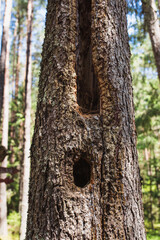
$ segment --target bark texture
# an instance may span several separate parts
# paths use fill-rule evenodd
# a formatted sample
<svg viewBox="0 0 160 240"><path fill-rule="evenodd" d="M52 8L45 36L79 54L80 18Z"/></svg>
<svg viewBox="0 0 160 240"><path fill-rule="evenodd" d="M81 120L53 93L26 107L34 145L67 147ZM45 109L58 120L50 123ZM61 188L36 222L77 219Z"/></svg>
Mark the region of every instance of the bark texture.
<svg viewBox="0 0 160 240"><path fill-rule="evenodd" d="M143 6L148 30L151 41L153 51L154 55L155 61L156 66L159 80L160 80L160 30L158 14L157 13L158 11L155 0L148 0L145 2L146 1L142 1ZM160 1L158 2L159 4L160 2Z"/></svg>
<svg viewBox="0 0 160 240"><path fill-rule="evenodd" d="M20 207L21 213L21 217L20 236L20 240L24 240L26 231L27 218L28 204L28 193L29 185L30 165L30 131L31 111L31 85L32 81L31 62L31 40L32 32L33 12L33 0L29 0L28 2L27 21L27 41L26 62L26 67L25 88L25 113L24 134L24 147L23 160L23 164L21 173L22 191L22 196L21 209Z"/></svg>
<svg viewBox="0 0 160 240"><path fill-rule="evenodd" d="M142 240L146 239L143 220L143 214L141 198L141 189L137 157L132 88L130 69L130 53L128 41L126 15L126 2L122 0L94 0L90 1L78 0L68 0L56 1L49 0L48 3L45 39L43 49L40 80L39 85L39 93L35 128L31 150L31 168L28 223L26 239L65 240L74 239L81 240L104 240L109 239ZM89 94L89 98L85 97L85 93Z"/></svg>

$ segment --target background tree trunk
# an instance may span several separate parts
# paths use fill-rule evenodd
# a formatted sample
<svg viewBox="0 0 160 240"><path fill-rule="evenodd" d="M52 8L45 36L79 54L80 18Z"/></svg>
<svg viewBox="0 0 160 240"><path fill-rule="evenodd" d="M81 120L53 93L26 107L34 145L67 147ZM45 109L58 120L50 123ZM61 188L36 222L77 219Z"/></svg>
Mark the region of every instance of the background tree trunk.
<svg viewBox="0 0 160 240"><path fill-rule="evenodd" d="M158 77L160 81L160 30L158 14L157 15L158 10L156 5L155 0L149 0L145 2L143 0L142 2L144 11L147 25L148 30L151 41L153 51L155 60L155 62L157 69Z"/></svg>
<svg viewBox="0 0 160 240"><path fill-rule="evenodd" d="M21 45L21 41L22 35L21 37L22 32L21 25L21 21L19 13L19 10L17 13L18 17L17 22L18 27L16 32L17 40L17 45L16 50L18 51L14 51L15 56L16 54L15 60L16 58L16 63L13 69L13 72L15 72L15 75L13 80L14 84L13 88L14 90L13 96L12 100L14 104L13 109L11 113L11 123L12 121L11 130L11 139L12 139L10 147L11 153L10 158L10 162L13 163L14 163L15 159L14 146L17 146L17 148L20 144L20 138L23 137L19 135L21 134L17 134L18 130L16 130L15 124L17 119L16 114L18 111L18 100L19 82L20 64L20 59ZM17 140L18 138L18 142Z"/></svg>
<svg viewBox="0 0 160 240"><path fill-rule="evenodd" d="M12 0L6 0L5 3L5 10L3 23L3 27L2 44L1 49L0 66L0 122L1 120L2 110L3 104L3 100L4 84L5 80L4 80L6 65L5 67L6 62L7 46L8 39L9 35L9 31L10 21L12 5Z"/></svg>
<svg viewBox="0 0 160 240"><path fill-rule="evenodd" d="M160 0L158 0L158 3L159 13L160 15Z"/></svg>
<svg viewBox="0 0 160 240"><path fill-rule="evenodd" d="M43 49L35 130L31 150L31 170L28 224L26 239L78 239L94 240L115 239L146 239L144 227L139 170L137 158L132 89L130 69L130 53L128 41L126 15L126 0L95 0L91 1L79 0L68 0L56 1L48 0L45 40ZM99 90L95 89L99 86Z"/></svg>
<svg viewBox="0 0 160 240"><path fill-rule="evenodd" d="M3 115L2 142L2 146L6 147L7 150L8 148L8 131L9 125L8 127L9 119L9 41L8 41L6 50L5 69L6 67L5 72L4 80L5 78L4 87L4 91L3 110ZM1 183L0 186L0 236L7 236L8 233L7 228L7 198L6 185L5 183ZM7 158L6 156L1 165L1 167L7 167ZM4 179L6 178L6 174L2 174L1 173L0 178Z"/></svg>
<svg viewBox="0 0 160 240"><path fill-rule="evenodd" d="M30 163L30 128L31 108L31 84L32 80L31 65L31 38L32 30L33 10L33 2L34 1L30 0L28 2L27 23L27 41L26 62L26 68L25 89L25 113L24 134L24 148L23 165L21 173L22 188L22 192L21 213L21 219L20 236L20 240L24 240L26 231L27 214L28 206L28 195L29 183Z"/></svg>

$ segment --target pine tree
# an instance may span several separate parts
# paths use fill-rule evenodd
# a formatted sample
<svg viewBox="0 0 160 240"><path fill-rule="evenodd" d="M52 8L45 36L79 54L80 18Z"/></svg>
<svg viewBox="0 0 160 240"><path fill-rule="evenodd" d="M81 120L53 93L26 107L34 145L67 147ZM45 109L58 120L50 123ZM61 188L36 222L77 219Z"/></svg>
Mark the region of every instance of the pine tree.
<svg viewBox="0 0 160 240"><path fill-rule="evenodd" d="M26 239L89 239L146 239L144 229L140 179L137 158L132 89L130 69L130 52L128 42L126 14L126 2L122 0L97 1L71 0L54 1L49 0L46 24L46 30L42 58L39 92L35 129L31 150L31 170L28 223Z"/></svg>

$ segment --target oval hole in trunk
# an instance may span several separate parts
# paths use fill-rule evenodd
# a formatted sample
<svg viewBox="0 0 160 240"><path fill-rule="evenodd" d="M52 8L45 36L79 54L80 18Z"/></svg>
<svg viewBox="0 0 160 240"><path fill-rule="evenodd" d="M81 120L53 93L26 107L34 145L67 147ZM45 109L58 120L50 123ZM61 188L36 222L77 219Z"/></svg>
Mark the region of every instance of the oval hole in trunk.
<svg viewBox="0 0 160 240"><path fill-rule="evenodd" d="M74 181L75 185L82 188L86 186L86 185L90 183L91 175L91 166L85 159L81 158L76 162L74 164L73 169L73 173Z"/></svg>

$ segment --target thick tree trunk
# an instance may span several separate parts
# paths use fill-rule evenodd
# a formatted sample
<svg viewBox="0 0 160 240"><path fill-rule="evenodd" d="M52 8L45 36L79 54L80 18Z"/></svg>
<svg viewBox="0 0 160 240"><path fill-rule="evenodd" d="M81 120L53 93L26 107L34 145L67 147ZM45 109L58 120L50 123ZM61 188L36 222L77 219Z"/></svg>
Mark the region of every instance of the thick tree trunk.
<svg viewBox="0 0 160 240"><path fill-rule="evenodd" d="M132 89L130 69L130 53L128 41L126 15L126 0L68 0L56 1L48 0L48 7L45 40L43 49L38 102L34 135L31 150L31 170L28 223L26 239L50 239L58 240L79 239L92 240L137 239L146 240L143 219L143 212L142 208L140 178L137 158Z"/></svg>
<svg viewBox="0 0 160 240"><path fill-rule="evenodd" d="M4 84L5 80L4 80L6 65L5 66L6 62L7 46L7 45L9 33L10 19L11 16L12 0L6 0L5 3L5 11L3 25L2 45L1 48L0 66L0 122L1 120L2 110L3 104L3 100Z"/></svg>
<svg viewBox="0 0 160 240"><path fill-rule="evenodd" d="M158 10L156 6L155 0L147 0L146 3L143 0L142 2L145 13L146 23L147 21L147 26L151 41L153 51L154 55L155 61L156 66L159 80L160 80L160 30L158 14L157 15Z"/></svg>
<svg viewBox="0 0 160 240"><path fill-rule="evenodd" d="M26 68L25 89L25 113L24 134L24 145L23 168L21 173L22 189L22 193L21 214L21 219L20 236L20 240L24 240L26 231L27 214L28 208L28 194L29 184L30 164L30 128L31 108L31 84L32 80L31 67L31 38L32 30L33 10L33 2L34 1L30 0L28 2L27 31L27 41L26 62Z"/></svg>
<svg viewBox="0 0 160 240"><path fill-rule="evenodd" d="M4 80L5 79L4 86L4 90L3 109L3 115L2 142L2 146L4 146L7 150L8 146L8 131L9 113L9 43L8 41L6 50L5 69L6 67L5 72ZM7 228L7 198L6 185L5 183L1 183L0 186L0 235L1 237L6 236L7 236L8 233ZM1 167L7 168L7 157L5 157L5 158L1 164ZM0 178L4 179L6 178L6 174L0 174Z"/></svg>

